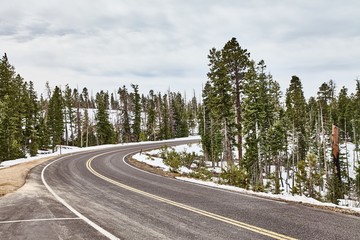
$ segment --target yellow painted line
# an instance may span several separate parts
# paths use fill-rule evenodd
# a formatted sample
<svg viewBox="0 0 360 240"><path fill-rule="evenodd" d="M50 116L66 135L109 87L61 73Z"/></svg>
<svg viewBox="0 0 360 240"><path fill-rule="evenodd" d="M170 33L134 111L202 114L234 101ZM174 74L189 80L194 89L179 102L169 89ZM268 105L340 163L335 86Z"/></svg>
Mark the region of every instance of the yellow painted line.
<svg viewBox="0 0 360 240"><path fill-rule="evenodd" d="M180 203L146 192L129 186L116 181L105 176L99 173L92 168L91 164L94 159L98 157L108 153L102 153L91 158L87 161L86 166L89 171L98 177L106 181L124 189L137 193L142 195L159 201L174 206L196 213L216 220L236 226L256 233L270 237L275 239L284 240L296 240L294 238L281 234L268 230L258 227L235 220L216 214L209 212Z"/></svg>

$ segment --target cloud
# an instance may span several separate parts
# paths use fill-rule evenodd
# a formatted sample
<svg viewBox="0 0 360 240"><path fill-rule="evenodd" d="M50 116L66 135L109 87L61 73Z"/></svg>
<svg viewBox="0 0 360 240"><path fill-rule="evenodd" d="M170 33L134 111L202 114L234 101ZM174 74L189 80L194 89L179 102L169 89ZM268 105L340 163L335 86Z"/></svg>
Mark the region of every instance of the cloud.
<svg viewBox="0 0 360 240"><path fill-rule="evenodd" d="M25 3L19 0L3 2L0 11L0 50L8 53L11 62L26 80L35 82L35 85L41 92L46 81L53 85L68 83L72 86L82 85L95 91L102 89L112 91L126 83L136 82L145 93L150 89L165 91L169 88L181 91L196 89L200 93L202 84L206 81L208 50L213 47L220 49L231 37L236 37L243 48L247 48L256 61L264 59L275 80L280 81L283 91L287 88L292 75L297 75L302 79L307 96L315 94L322 82L332 79L338 82L338 86L345 85L350 89L354 87L353 79L360 75L360 49L360 22L357 18L360 1L348 1L346 5L341 1L292 1L288 3L278 0L269 3L263 0L249 1L234 1L196 0L192 1L166 0L87 1L83 0L46 1L30 0Z"/></svg>

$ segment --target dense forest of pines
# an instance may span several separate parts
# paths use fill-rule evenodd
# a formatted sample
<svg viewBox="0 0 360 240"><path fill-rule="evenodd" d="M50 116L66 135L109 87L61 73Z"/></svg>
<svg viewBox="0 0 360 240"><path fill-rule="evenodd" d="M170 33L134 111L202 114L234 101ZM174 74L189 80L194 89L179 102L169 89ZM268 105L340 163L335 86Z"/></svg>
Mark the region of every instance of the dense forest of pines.
<svg viewBox="0 0 360 240"><path fill-rule="evenodd" d="M340 171L337 170L332 154L332 126L336 125L340 133L340 147L347 142L355 143L358 159L360 136L360 80L353 81L356 89L355 93L349 95L348 89L342 87L336 96L336 86L332 80L321 84L316 97L305 99L301 81L298 76L292 76L283 101L279 85L266 70L265 61L256 62L250 58L250 53L241 47L234 37L221 50L211 49L208 56L209 62L208 80L203 90L203 104L199 110L199 131L201 135L205 158L215 165L226 161L228 167L225 175L232 184L251 189L261 191L266 188L264 179L272 179L273 193L280 193L280 184L286 184L291 186L291 193L321 199L320 193L326 189L326 199L333 202L357 192L360 197L360 168L357 169L357 179L351 179L348 174L347 156L340 156L339 163ZM280 171L287 171L287 179L280 179Z"/></svg>
<svg viewBox="0 0 360 240"><path fill-rule="evenodd" d="M101 91L90 97L88 89L84 88L81 92L77 89L71 89L67 84L63 90L57 86L53 89L47 84L47 95L39 97L36 93L32 82L27 82L17 73L5 54L1 59L0 68L0 162L25 157L27 153L32 156L37 154L39 150L55 149L57 145L63 145L83 147L105 144L133 142L152 140L160 140L187 136L195 131L198 104L195 97L188 100L182 94L169 91L165 94L157 93L151 90L148 95L140 95L138 85L131 85L131 91L124 86L119 88L117 92L111 94Z"/></svg>
<svg viewBox="0 0 360 240"><path fill-rule="evenodd" d="M346 147L347 142L353 143L356 147L355 161L359 161L360 124L360 80L354 81L355 92L350 94L344 86L338 92L333 81L325 82L320 85L316 96L305 99L301 81L296 75L291 77L289 86L283 96L279 85L267 71L264 60L256 62L250 58L250 53L241 47L234 37L221 50L211 49L208 56L209 62L208 80L203 89L202 104L194 97L188 99L182 94L168 91L164 94L151 91L146 95L139 95L139 85L123 86L113 93L101 91L91 96L88 89L71 89L67 84L63 90L57 86L53 89L47 84L47 94L38 96L32 82L27 82L17 73L5 54L0 61L0 162L36 154L41 149L54 149L58 145L65 145L83 147L105 144L168 139L178 137L185 137L196 133L200 133L204 156L203 161L209 161L214 166L225 166L221 177L231 184L257 191L263 191L271 185L273 193L280 193L281 185L290 188L291 193L322 199L321 192L325 192L327 200L334 202L345 196L360 195L360 167L354 180L349 177L347 156L340 156L338 167L332 157L332 128L335 124L339 130L340 147ZM280 173L285 171L287 176L284 180Z"/></svg>

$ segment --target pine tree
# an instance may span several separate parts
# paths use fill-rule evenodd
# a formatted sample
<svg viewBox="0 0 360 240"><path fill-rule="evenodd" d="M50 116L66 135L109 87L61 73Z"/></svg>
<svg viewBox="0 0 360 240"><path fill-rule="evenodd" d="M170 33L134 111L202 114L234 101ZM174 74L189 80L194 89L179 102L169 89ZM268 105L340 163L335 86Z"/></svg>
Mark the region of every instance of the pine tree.
<svg viewBox="0 0 360 240"><path fill-rule="evenodd" d="M120 96L120 106L121 116L120 120L123 132L122 131L123 138L123 142L130 142L131 140L131 130L129 112L129 95L126 87L124 85L123 88L119 88L118 93Z"/></svg>
<svg viewBox="0 0 360 240"><path fill-rule="evenodd" d="M156 117L155 100L155 96L153 90L150 90L147 100L147 123L146 128L147 126L147 135L149 140L154 141L156 140Z"/></svg>
<svg viewBox="0 0 360 240"><path fill-rule="evenodd" d="M203 102L202 107L199 112L199 132L201 136L202 147L204 152L205 161L211 161L213 167L218 166L221 157L222 149L222 142L221 125L216 115L213 110L213 88L209 80L205 85L203 92Z"/></svg>
<svg viewBox="0 0 360 240"><path fill-rule="evenodd" d="M194 91L194 95L192 99L188 104L187 113L188 111L188 122L187 124L189 129L191 133L191 135L194 135L195 133L195 129L197 125L197 108L198 106L197 101L195 96L195 92Z"/></svg>
<svg viewBox="0 0 360 240"><path fill-rule="evenodd" d="M141 127L141 100L139 92L139 88L138 85L131 84L132 89L133 87L134 94L131 96L133 96L133 100L132 100L134 112L132 128L133 139L137 142L140 141Z"/></svg>
<svg viewBox="0 0 360 240"><path fill-rule="evenodd" d="M27 88L26 86L24 90L25 103L25 138L26 148L28 148L31 156L35 156L37 153L39 148L37 126L38 128L39 122L39 105L37 101L37 95L35 91L34 92L34 87L32 82L30 82Z"/></svg>
<svg viewBox="0 0 360 240"><path fill-rule="evenodd" d="M223 61L221 52L213 48L208 55L210 71L209 70L208 77L210 81L212 89L211 110L213 112L214 120L219 123L222 127L223 137L223 157L230 167L233 163L232 144L234 140L233 138L234 134L234 120L235 118L233 108L233 102L234 98L232 92L232 87L227 70Z"/></svg>
<svg viewBox="0 0 360 240"><path fill-rule="evenodd" d="M160 126L160 133L161 139L167 139L171 138L171 129L170 122L168 97L166 93L165 95L163 95L162 103L161 107L162 123Z"/></svg>
<svg viewBox="0 0 360 240"><path fill-rule="evenodd" d="M173 128L172 126L173 132L173 136L176 137L187 137L189 134L189 130L187 122L188 117L187 114L186 106L185 101L180 93L173 93L171 99L171 103L173 118Z"/></svg>
<svg viewBox="0 0 360 240"><path fill-rule="evenodd" d="M95 120L96 118L96 130L97 144L99 145L106 144L110 144L114 142L113 139L113 132L114 134L113 127L109 120L109 111L108 113L109 105L109 98L108 93L103 92L105 91L100 91L100 92L96 94L96 102L97 110Z"/></svg>
<svg viewBox="0 0 360 240"><path fill-rule="evenodd" d="M349 107L350 102L350 99L347 94L348 90L347 88L343 87L340 91L337 102L338 104L337 108L338 116L337 122L338 126L342 131L340 133L340 138L343 139L353 136L352 132L351 123L351 118L352 118L349 111L350 105Z"/></svg>
<svg viewBox="0 0 360 240"><path fill-rule="evenodd" d="M60 88L56 86L49 101L48 119L48 123L49 131L52 142L52 149L54 152L56 145L61 145L62 143L63 134L64 130L64 121L63 108L64 104L63 103L63 99Z"/></svg>
<svg viewBox="0 0 360 240"><path fill-rule="evenodd" d="M74 133L75 117L76 119L75 110L75 101L73 95L72 89L67 85L66 85L64 93L64 111L65 131L65 139L66 145L74 145L75 138Z"/></svg>
<svg viewBox="0 0 360 240"><path fill-rule="evenodd" d="M271 141L273 137L268 135L268 133L275 123L280 121L281 109L280 99L281 95L280 88L277 82L273 80L271 75L265 73L266 67L265 63L262 59L257 65L250 68L247 74L244 85L243 120L243 132L246 144L245 145L245 153L243 163L242 165L246 168L250 175L253 186L262 188L263 182L263 176L270 177L270 165L276 163L280 164L280 153L276 151L283 150L278 146L277 146ZM279 141L284 145L283 136L277 139ZM274 151L270 151L273 146ZM276 129L280 130L278 126Z"/></svg>
<svg viewBox="0 0 360 240"><path fill-rule="evenodd" d="M222 59L224 63L227 73L229 79L231 80L233 96L235 100L236 117L237 141L237 145L239 162L241 162L242 156L242 118L241 93L246 72L250 66L250 53L248 53L246 49L242 49L236 39L237 38L233 38L227 42L222 50Z"/></svg>
<svg viewBox="0 0 360 240"><path fill-rule="evenodd" d="M74 140L73 140L75 145L79 147L82 147L83 143L82 123L82 113L80 108L81 102L79 91L77 87L76 89L73 90L73 96L75 112L75 123Z"/></svg>
<svg viewBox="0 0 360 240"><path fill-rule="evenodd" d="M82 93L80 98L84 99L83 100L82 106L84 109L84 116L81 123L82 127L81 134L82 132L81 138L81 142L80 147L83 147L84 145L84 138L85 140L85 147L88 147L89 145L89 137L90 123L88 111L89 105L89 99L88 92L87 88L83 88Z"/></svg>
<svg viewBox="0 0 360 240"><path fill-rule="evenodd" d="M18 74L16 74L15 69L9 62L6 53L1 60L0 65L0 107L1 105L0 114L0 161L9 160L25 156L26 147L27 143L25 143L25 126L23 122L26 110L25 108L26 88L23 78Z"/></svg>
<svg viewBox="0 0 360 240"><path fill-rule="evenodd" d="M288 130L291 134L291 138L293 143L293 149L291 154L295 165L298 161L306 159L305 158L307 150L307 146L306 139L307 139L305 125L306 127L306 102L303 91L302 86L301 80L297 76L293 76L291 80L290 85L286 93L286 115L288 122Z"/></svg>

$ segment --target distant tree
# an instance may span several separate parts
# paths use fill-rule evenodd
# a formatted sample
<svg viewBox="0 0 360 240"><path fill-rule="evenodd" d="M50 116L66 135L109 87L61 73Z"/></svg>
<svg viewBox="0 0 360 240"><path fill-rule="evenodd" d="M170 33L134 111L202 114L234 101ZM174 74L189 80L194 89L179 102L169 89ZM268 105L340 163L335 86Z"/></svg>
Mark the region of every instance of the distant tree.
<svg viewBox="0 0 360 240"><path fill-rule="evenodd" d="M121 117L120 119L122 128L123 142L130 142L131 140L131 130L129 112L129 94L127 89L124 85L123 88L119 88L118 93L120 96L120 105Z"/></svg>
<svg viewBox="0 0 360 240"><path fill-rule="evenodd" d="M171 138L171 133L170 118L169 109L168 96L169 95L165 94L162 99L161 104L162 102L161 107L162 123L160 126L160 133L161 139L167 139Z"/></svg>
<svg viewBox="0 0 360 240"><path fill-rule="evenodd" d="M173 127L172 125L173 132L173 136L176 137L187 137L189 134L189 130L187 120L188 119L187 114L185 101L181 94L179 93L175 93L171 94L171 109L173 120Z"/></svg>
<svg viewBox="0 0 360 240"><path fill-rule="evenodd" d="M194 95L192 99L188 104L187 110L188 114L188 124L187 124L189 129L191 133L191 135L194 135L195 133L195 129L197 125L197 114L198 114L197 110L198 106L196 97L194 91Z"/></svg>
<svg viewBox="0 0 360 240"><path fill-rule="evenodd" d="M340 92L338 98L337 105L337 109L338 115L337 113L338 118L335 122L339 125L337 126L343 131L340 131L340 139L344 139L349 137L349 138L353 136L352 132L351 121L352 117L352 113L349 111L351 107L350 104L350 99L348 96L348 89L344 87L340 90Z"/></svg>
<svg viewBox="0 0 360 240"><path fill-rule="evenodd" d="M138 85L131 84L131 88L132 87L134 92L132 96L133 96L133 100L132 100L134 112L133 120L132 121L133 123L131 127L132 127L133 140L137 142L140 140L141 126L141 100L139 92L139 88Z"/></svg>
<svg viewBox="0 0 360 240"><path fill-rule="evenodd" d="M75 100L73 96L72 89L67 85L65 86L64 95L64 111L65 135L65 139L66 145L74 145L75 138L74 134L75 118L76 118L75 111ZM69 132L70 129L70 134Z"/></svg>
<svg viewBox="0 0 360 240"><path fill-rule="evenodd" d="M25 133L24 137L25 137L26 148L28 148L31 156L35 156L37 154L39 147L39 138L37 130L39 123L39 104L37 100L37 95L35 91L34 92L34 87L32 82L28 83L30 84L25 84L24 94L25 114Z"/></svg>
<svg viewBox="0 0 360 240"><path fill-rule="evenodd" d="M150 90L147 100L147 106L146 104L147 114L147 133L148 139L152 141L156 140L156 117L155 100L155 96L153 90Z"/></svg>
<svg viewBox="0 0 360 240"><path fill-rule="evenodd" d="M49 131L52 142L52 148L53 152L55 150L55 146L58 145L62 144L62 140L64 129L63 100L63 99L60 88L56 86L53 92L49 102L48 119L48 123Z"/></svg>
<svg viewBox="0 0 360 240"><path fill-rule="evenodd" d="M95 120L96 118L96 133L97 141L98 145L106 144L110 144L114 142L113 139L113 127L110 122L109 119L109 114L108 110L109 104L109 98L108 93L104 92L105 91L100 91L100 92L96 94L96 102L97 110Z"/></svg>
<svg viewBox="0 0 360 240"><path fill-rule="evenodd" d="M290 138L291 137L293 144L292 156L295 164L299 161L305 159L306 154L307 150L306 135L306 128L305 130L306 122L306 101L305 99L301 81L297 76L292 76L291 82L289 87L286 92L286 115L288 122L288 130L291 134Z"/></svg>

